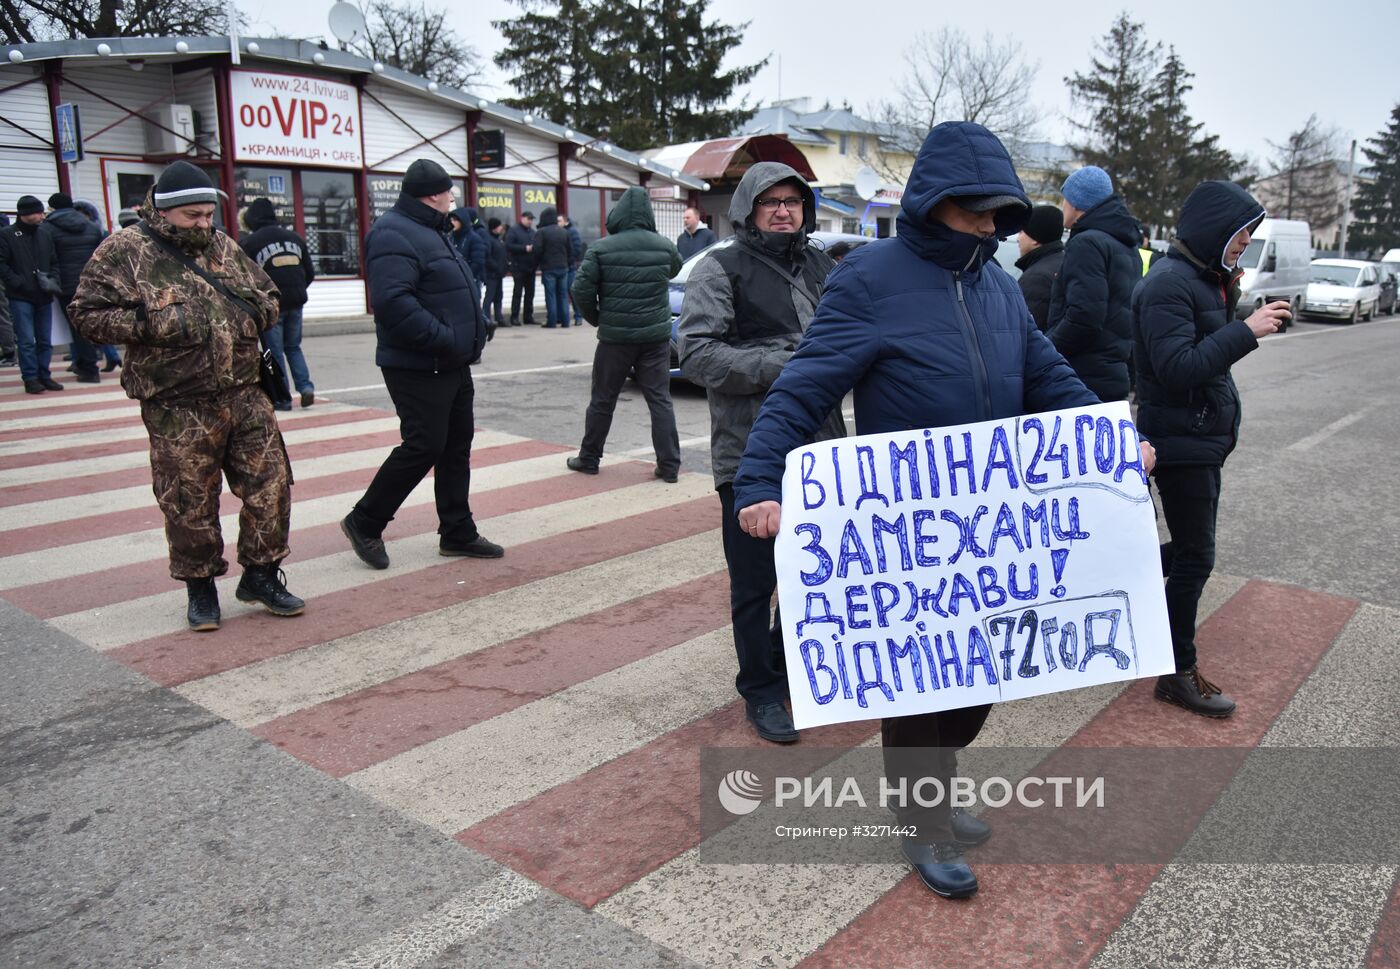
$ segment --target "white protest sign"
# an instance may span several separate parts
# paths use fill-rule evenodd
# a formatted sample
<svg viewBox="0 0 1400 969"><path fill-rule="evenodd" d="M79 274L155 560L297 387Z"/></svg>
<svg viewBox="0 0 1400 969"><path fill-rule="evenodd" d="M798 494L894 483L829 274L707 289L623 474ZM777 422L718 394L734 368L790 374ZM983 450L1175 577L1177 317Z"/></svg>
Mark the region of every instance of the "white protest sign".
<svg viewBox="0 0 1400 969"><path fill-rule="evenodd" d="M789 453L783 483L782 522L775 555L794 722L800 727L928 712L1013 699L1174 672L1153 508L1127 403L1119 402L954 427L862 436L804 446Z"/></svg>
<svg viewBox="0 0 1400 969"><path fill-rule="evenodd" d="M268 163L287 163L357 168L363 164L359 92L353 85L323 78L281 73L237 69L230 72L234 152L235 160Z"/></svg>

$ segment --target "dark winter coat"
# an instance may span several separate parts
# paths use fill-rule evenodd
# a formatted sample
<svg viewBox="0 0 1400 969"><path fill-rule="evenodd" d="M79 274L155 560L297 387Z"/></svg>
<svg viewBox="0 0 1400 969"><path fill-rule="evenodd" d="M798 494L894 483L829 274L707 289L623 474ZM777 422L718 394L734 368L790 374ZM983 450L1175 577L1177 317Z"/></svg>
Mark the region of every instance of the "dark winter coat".
<svg viewBox="0 0 1400 969"><path fill-rule="evenodd" d="M36 278L37 271L58 276L58 260L52 227L43 222L33 226L18 220L0 231L0 282L8 299L25 301L37 304L48 304L54 295L41 291Z"/></svg>
<svg viewBox="0 0 1400 969"><path fill-rule="evenodd" d="M101 227L73 208L65 208L53 211L46 217L45 224L51 228L63 300L71 300L76 291L81 273L103 238Z"/></svg>
<svg viewBox="0 0 1400 969"><path fill-rule="evenodd" d="M589 323L599 327L598 339L605 343L651 343L670 340L669 280L680 269L681 261L675 246L656 232L654 215L646 191L638 187L627 188L607 216L607 236L589 247L572 288L573 302Z"/></svg>
<svg viewBox="0 0 1400 969"><path fill-rule="evenodd" d="M513 273L533 273L537 267L537 250L526 252L526 247L535 244L537 233L535 229L525 227L519 221L507 229L504 242L508 252L509 259L508 268Z"/></svg>
<svg viewBox="0 0 1400 969"><path fill-rule="evenodd" d="M1143 274L1138 249L1142 232L1120 197L1114 195L1085 212L1073 226L1065 248L1064 260L1053 287L1047 334L1087 386L1104 401L1126 399L1130 389L1128 360L1132 347L1131 303L1133 291Z"/></svg>
<svg viewBox="0 0 1400 969"><path fill-rule="evenodd" d="M503 279L508 274L509 256L504 241L499 237L488 233L488 247L486 252L484 277L487 281Z"/></svg>
<svg viewBox="0 0 1400 969"><path fill-rule="evenodd" d="M484 279L486 255L489 244L484 228L480 227L476 210L469 207L459 207L451 213L462 223L463 229L452 231L452 240L468 263L476 279Z"/></svg>
<svg viewBox="0 0 1400 969"><path fill-rule="evenodd" d="M468 264L449 238L447 217L417 199L402 193L393 208L375 221L365 242L367 280L374 312L378 341L376 365L437 372L477 362L487 341L486 322L481 310L479 291Z"/></svg>
<svg viewBox="0 0 1400 969"><path fill-rule="evenodd" d="M707 226L701 223L693 234L688 232L684 231L677 237L676 245L683 261L715 243L717 238L714 232Z"/></svg>
<svg viewBox="0 0 1400 969"><path fill-rule="evenodd" d="M1265 216L1262 206L1240 186L1227 182L1205 182L1196 188L1182 207L1176 237L1167 256L1153 265L1136 290L1132 304L1137 365L1138 429L1157 449L1157 467L1221 464L1236 444L1242 415L1239 393L1229 372L1232 365L1259 345L1245 321L1233 318L1239 295L1237 270L1226 270L1222 259L1229 241L1242 228L1256 225Z"/></svg>
<svg viewBox="0 0 1400 969"><path fill-rule="evenodd" d="M553 207L547 207L541 212L540 227L535 234L535 248L536 264L541 271L565 271L569 268L571 259L571 246L567 231L557 224L557 212Z"/></svg>
<svg viewBox="0 0 1400 969"><path fill-rule="evenodd" d="M781 163L763 162L752 165L737 186L728 212L736 233L735 243L702 254L688 278L678 328L680 363L687 378L706 388L711 420L711 462L716 487L732 482L763 399L793 353L815 311L822 287L834 264L826 253L809 244L807 236L815 227L816 197L794 169ZM754 201L766 188L794 179L804 200L802 228L796 233L763 233L754 226L751 216ZM833 409L815 439L844 436L845 428L838 408Z"/></svg>
<svg viewBox="0 0 1400 969"><path fill-rule="evenodd" d="M246 220L252 232L239 240L240 247L276 282L281 298L281 306L284 311L306 305L308 288L315 277L315 272L306 244L296 232L277 223L276 218L269 214L254 214L250 206Z"/></svg>
<svg viewBox="0 0 1400 969"><path fill-rule="evenodd" d="M1039 329L1043 332L1047 330L1052 291L1055 281L1064 260L1064 242L1056 241L1038 246L1017 260L1015 266L1023 272L1017 281L1029 309Z"/></svg>
<svg viewBox="0 0 1400 969"><path fill-rule="evenodd" d="M916 159L904 193L896 238L875 241L850 253L834 271L802 343L769 392L751 434L734 484L736 509L766 500L780 501L785 458L853 388L857 434L867 434L949 426L1098 403L1034 322L1014 281L992 260L997 240L982 240L928 220L929 212L944 198L971 195L1009 195L1025 201L1025 209L1003 208L997 214L998 235L1010 235L1022 226L1031 207L1005 148L982 126L967 122L945 122L931 130Z"/></svg>
<svg viewBox="0 0 1400 969"><path fill-rule="evenodd" d="M565 227L570 242L570 269L576 270L580 268L585 254L586 247L583 241L581 234L575 225L570 220Z"/></svg>

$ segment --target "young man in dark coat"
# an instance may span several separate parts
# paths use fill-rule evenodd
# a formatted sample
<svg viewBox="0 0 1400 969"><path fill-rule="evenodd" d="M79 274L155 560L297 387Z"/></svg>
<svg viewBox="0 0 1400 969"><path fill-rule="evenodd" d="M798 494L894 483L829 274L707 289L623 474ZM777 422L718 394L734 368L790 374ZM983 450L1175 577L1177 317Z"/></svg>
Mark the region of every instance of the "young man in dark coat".
<svg viewBox="0 0 1400 969"><path fill-rule="evenodd" d="M410 165L395 207L375 221L365 243L367 276L377 333L376 360L401 423L402 443L390 453L363 496L340 524L358 557L372 568L385 570L390 562L381 536L400 506L429 471L434 469L440 555L499 558L505 550L479 533L469 505L470 451L474 432L472 364L479 360L490 334L470 267L447 235L455 195L451 179L439 164L423 158Z"/></svg>
<svg viewBox="0 0 1400 969"><path fill-rule="evenodd" d="M1071 174L1062 186L1064 222L1071 229L1060 271L1053 287L1047 335L1085 383L1103 402L1126 399L1130 391L1129 358L1132 349L1131 304L1133 290L1141 278L1141 263L1137 250L1141 231L1120 197L1114 194L1111 179L1103 169L1087 165Z"/></svg>
<svg viewBox="0 0 1400 969"><path fill-rule="evenodd" d="M1052 290L1064 259L1063 216L1059 208L1052 205L1036 205L1018 239L1020 257L1015 264L1022 272L1017 281L1038 328L1043 332L1047 330Z"/></svg>
<svg viewBox="0 0 1400 969"><path fill-rule="evenodd" d="M533 315L536 267L534 214L526 210L520 216L518 222L507 230L504 240L509 255L509 267L513 280L513 290L509 326L521 325L521 305L524 304L524 325L535 325L535 319Z"/></svg>
<svg viewBox="0 0 1400 969"><path fill-rule="evenodd" d="M476 279L480 282L485 279L485 261L488 242L483 232L478 232L479 220L475 209L466 206L454 209L450 216L453 225L452 240L467 261Z"/></svg>
<svg viewBox="0 0 1400 969"><path fill-rule="evenodd" d="M592 394L579 453L565 462L572 471L597 474L617 400L628 374L633 371L649 407L657 477L669 483L677 482L680 465L679 439L669 387L670 310L668 284L682 263L674 246L656 232L654 214L645 190L635 187L627 188L606 219L608 235L589 248L571 294L575 304L599 331L592 372Z"/></svg>
<svg viewBox="0 0 1400 969"><path fill-rule="evenodd" d="M783 702L789 693L779 613L769 607L776 584L773 543L740 530L736 517L734 478L751 428L765 396L801 340L834 263L825 252L808 243L816 224L816 195L794 169L781 163L761 162L751 166L737 185L729 209L737 243L702 254L688 279L678 328L680 363L687 378L706 388L711 422L711 464L722 511L722 538L731 586L731 611L738 666L735 686L746 703L746 716L760 738L779 743L795 743L800 737ZM833 406L813 430L818 440L846 435L839 407Z"/></svg>
<svg viewBox="0 0 1400 969"><path fill-rule="evenodd" d="M580 232L566 213L560 213L558 217L560 226L564 228L568 235L570 246L570 264L567 283L570 303L573 313L574 325L582 325L584 317L581 311L573 300L572 291L579 270L582 264L586 248Z"/></svg>
<svg viewBox="0 0 1400 969"><path fill-rule="evenodd" d="M853 388L857 433L874 434L914 428L937 428L1099 403L1029 317L1014 281L993 261L997 240L1022 229L1031 207L1006 149L985 127L969 122L945 122L930 131L917 157L903 196L897 237L875 241L849 254L832 274L803 340L764 399L733 484L738 526L756 540L771 541L781 526L782 479L787 452L801 445ZM937 776L946 788L956 768L956 751L974 741L991 708L987 704L932 713L885 718L882 725L886 777L912 788L912 779ZM951 810L945 799L930 808L912 802L896 808L899 824L918 831L901 842L906 857L927 887L945 897L965 897L977 891L978 881L962 856L962 847L986 841L991 832L986 822Z"/></svg>
<svg viewBox="0 0 1400 969"><path fill-rule="evenodd" d="M57 297L66 315L77 288L82 271L103 239L102 229L76 209L71 196L60 192L49 196L50 211L44 222L52 231L61 290ZM100 383L98 368L98 349L74 330L71 341L72 369L79 383Z"/></svg>
<svg viewBox="0 0 1400 969"><path fill-rule="evenodd" d="M1229 368L1257 347L1259 338L1274 332L1290 318L1289 303L1277 300L1257 310L1246 320L1235 319L1241 273L1236 264L1266 212L1243 188L1230 182L1208 181L1197 186L1183 205L1168 255L1153 265L1136 290L1132 304L1137 363L1138 429L1157 449L1156 483L1171 541L1162 548L1168 614L1177 673L1159 678L1155 697L1204 716L1225 717L1234 712L1235 703L1199 673L1194 638L1199 596L1214 567L1216 525L1223 463L1237 442L1241 419L1241 400Z"/></svg>
<svg viewBox="0 0 1400 969"><path fill-rule="evenodd" d="M263 342L284 365L300 397L302 408L314 405L314 387L302 349L303 309L307 301L307 289L316 276L306 244L297 233L279 224L275 207L268 198L257 198L249 206L243 218L252 233L240 240L241 247L277 284L280 295L280 311L277 323L262 335ZM291 410L290 402L280 409Z"/></svg>
<svg viewBox="0 0 1400 969"><path fill-rule="evenodd" d="M31 394L63 390L64 386L53 379L49 367L52 353L51 336L51 304L58 291L57 257L51 228L45 224L43 202L31 195L25 195L17 201L17 222L0 230L0 278L8 303L16 338L16 349L25 392Z"/></svg>
<svg viewBox="0 0 1400 969"><path fill-rule="evenodd" d="M557 209L547 206L541 213L540 226L535 235L534 251L544 287L546 306L546 328L569 327L569 305L568 276L571 257L571 245L566 230L558 224Z"/></svg>
<svg viewBox="0 0 1400 969"><path fill-rule="evenodd" d="M485 259L483 313L498 326L509 326L520 325L516 322L505 323L503 319L503 281L508 269L508 253L503 240L506 229L499 219L493 217L488 220L488 242Z"/></svg>

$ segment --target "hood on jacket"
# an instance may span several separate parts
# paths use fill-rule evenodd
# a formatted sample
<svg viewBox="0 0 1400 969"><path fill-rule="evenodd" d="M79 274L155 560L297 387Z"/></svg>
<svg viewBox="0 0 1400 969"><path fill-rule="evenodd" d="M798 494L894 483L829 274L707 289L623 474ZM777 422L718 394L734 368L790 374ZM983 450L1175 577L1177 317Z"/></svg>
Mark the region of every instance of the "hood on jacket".
<svg viewBox="0 0 1400 969"><path fill-rule="evenodd" d="M1212 270L1228 272L1234 268L1224 265L1224 255L1231 239L1243 228L1256 229L1266 214L1262 205L1240 185L1226 181L1205 181L1193 189L1181 209L1174 241L1180 244L1199 263Z"/></svg>
<svg viewBox="0 0 1400 969"><path fill-rule="evenodd" d="M1131 248L1136 249L1141 245L1142 234L1140 223L1130 215L1125 203L1119 195L1114 194L1087 210L1075 223L1071 230L1071 237L1075 233L1086 230L1096 230L1106 233Z"/></svg>
<svg viewBox="0 0 1400 969"><path fill-rule="evenodd" d="M457 219L462 225L464 229L470 228L473 224L473 220L475 217L475 211L467 207L456 207L449 214L451 218Z"/></svg>
<svg viewBox="0 0 1400 969"><path fill-rule="evenodd" d="M1020 231L1031 214L1031 205L1005 146L986 128L973 122L944 122L934 127L923 142L906 185L898 219L898 237L924 258L949 269L958 268L973 254L962 252L975 237L953 231L943 224L930 222L928 217L937 204L947 198L994 195L1014 197L1023 203L1022 207L1006 206L996 212L996 236L1005 237ZM997 245L991 238L980 245L982 265L991 258Z"/></svg>
<svg viewBox="0 0 1400 969"><path fill-rule="evenodd" d="M266 198L257 198L252 201L244 211L243 220L250 230L255 231L259 229L277 224L276 210L272 202Z"/></svg>
<svg viewBox="0 0 1400 969"><path fill-rule="evenodd" d="M751 245L776 254L793 257L806 248L808 234L816 229L816 201L814 192L798 172L786 164L772 162L760 162L751 166L737 185L729 209L729 215L737 236ZM752 212L756 198L767 189L783 181L793 181L803 199L803 219L797 232L791 233L764 232L757 229L752 220Z"/></svg>
<svg viewBox="0 0 1400 969"><path fill-rule="evenodd" d="M619 200L608 213L606 221L607 232L611 235L630 229L643 229L656 232L654 213L647 192L640 187L634 186L625 190Z"/></svg>
<svg viewBox="0 0 1400 969"><path fill-rule="evenodd" d="M56 230L71 234L83 234L91 231L90 227L95 226L83 214L72 208L56 209L47 216L44 221Z"/></svg>
<svg viewBox="0 0 1400 969"><path fill-rule="evenodd" d="M545 207L541 211L538 224L541 229L552 226L556 226L557 214L557 209L553 207Z"/></svg>

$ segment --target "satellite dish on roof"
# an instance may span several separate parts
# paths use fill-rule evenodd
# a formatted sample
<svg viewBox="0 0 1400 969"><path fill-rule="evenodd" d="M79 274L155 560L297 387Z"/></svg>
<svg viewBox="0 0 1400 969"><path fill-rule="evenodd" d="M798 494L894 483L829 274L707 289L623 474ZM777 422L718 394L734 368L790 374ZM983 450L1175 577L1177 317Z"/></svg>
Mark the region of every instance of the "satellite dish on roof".
<svg viewBox="0 0 1400 969"><path fill-rule="evenodd" d="M854 188L856 193L861 199L869 201L875 197L881 186L881 180L877 172L868 166L861 166L854 175Z"/></svg>
<svg viewBox="0 0 1400 969"><path fill-rule="evenodd" d="M333 35L342 43L349 44L367 36L366 22L363 14L359 8L345 0L338 0L331 8L328 19L328 25Z"/></svg>

